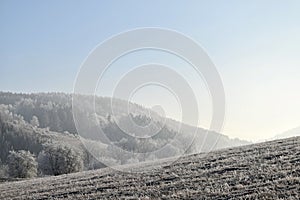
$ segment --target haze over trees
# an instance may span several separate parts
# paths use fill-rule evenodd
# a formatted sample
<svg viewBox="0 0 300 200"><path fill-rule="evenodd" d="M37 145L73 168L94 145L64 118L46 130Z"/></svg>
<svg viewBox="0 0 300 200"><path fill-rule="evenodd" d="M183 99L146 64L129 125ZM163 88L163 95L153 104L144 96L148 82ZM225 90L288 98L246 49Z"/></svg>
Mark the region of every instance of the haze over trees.
<svg viewBox="0 0 300 200"><path fill-rule="evenodd" d="M95 100L96 116L93 112L94 106L87 103L91 96L81 96L83 107L77 110L85 120L80 127L87 134L79 136L73 120L72 105L72 97L70 94L56 93L18 94L4 92L0 92L0 147L1 145L0 158L4 169L8 162L9 151L18 151L22 150L31 152L35 157L38 164L38 176L51 175L55 175L105 167L105 164L98 161L99 156L108 163L112 163L115 165L133 163L164 158L190 153L194 153L247 144L247 142L236 139L231 139L224 135L199 128L194 142L185 152L184 145L194 136L193 134L197 128L185 124L181 124L181 129L178 129L180 123L171 119L166 119L151 111L151 119L147 114L150 110L136 104L130 104L131 109L129 114L127 108L127 101L120 100L116 99L112 110L110 98L96 97ZM131 157L123 154L119 151L120 148L126 150L129 154L150 152L166 145L165 151L158 154L146 154L142 156ZM103 132L110 142L103 140L99 140L99 125ZM159 129L156 135L147 140L141 139L139 137L147 136ZM81 141L92 148L93 154L87 151ZM130 122L133 122L139 126L133 126ZM147 126L152 119L152 126ZM172 139L173 143L169 143Z"/></svg>

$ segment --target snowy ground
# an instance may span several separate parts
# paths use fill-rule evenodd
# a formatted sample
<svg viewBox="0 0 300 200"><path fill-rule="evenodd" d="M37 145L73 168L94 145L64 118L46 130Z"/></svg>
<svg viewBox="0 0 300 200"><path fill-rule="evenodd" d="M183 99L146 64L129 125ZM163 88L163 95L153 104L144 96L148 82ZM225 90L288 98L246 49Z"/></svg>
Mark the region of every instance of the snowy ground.
<svg viewBox="0 0 300 200"><path fill-rule="evenodd" d="M107 198L116 199L156 199L160 198L165 199L173 198L202 199L300 199L300 137L281 140L212 152L207 155L200 154L187 156L182 158L175 162L171 159L154 163L149 163L131 166L126 167L137 173L124 173L108 169L104 169L54 177L41 178L33 180L24 181L0 184L0 199L103 199Z"/></svg>

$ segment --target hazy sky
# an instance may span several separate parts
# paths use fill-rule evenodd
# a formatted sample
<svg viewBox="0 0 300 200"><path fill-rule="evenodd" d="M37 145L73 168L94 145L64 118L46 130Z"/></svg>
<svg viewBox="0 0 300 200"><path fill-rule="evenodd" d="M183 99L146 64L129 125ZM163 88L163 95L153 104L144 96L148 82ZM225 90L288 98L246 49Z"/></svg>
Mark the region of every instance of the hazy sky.
<svg viewBox="0 0 300 200"><path fill-rule="evenodd" d="M23 1L1 0L0 8L0 91L29 92L56 91L72 92L74 80L81 63L95 46L110 36L129 29L140 27L159 27L173 29L183 33L193 38L205 48L215 64L222 78L225 89L226 99L226 121L223 133L230 136L253 140L258 140L271 137L288 129L300 126L300 5L300 1L278 1L274 0L240 1L137 1L76 1ZM203 126L207 126L209 116L204 121ZM203 112L209 115L209 111Z"/></svg>

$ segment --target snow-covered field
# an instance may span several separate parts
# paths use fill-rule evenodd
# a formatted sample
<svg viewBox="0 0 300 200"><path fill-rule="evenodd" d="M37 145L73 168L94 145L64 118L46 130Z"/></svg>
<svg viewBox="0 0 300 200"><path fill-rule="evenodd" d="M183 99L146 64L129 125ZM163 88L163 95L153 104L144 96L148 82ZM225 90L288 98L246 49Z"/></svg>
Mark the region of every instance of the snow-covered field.
<svg viewBox="0 0 300 200"><path fill-rule="evenodd" d="M32 180L0 184L0 199L103 199L107 198L116 199L167 199L171 198L200 199L300 199L300 137L286 139L217 151L206 155L202 154L192 155L181 158L175 162L171 159L153 163L147 163L138 165L124 166L132 169L133 173L124 173L110 169L104 169L54 177L41 178Z"/></svg>

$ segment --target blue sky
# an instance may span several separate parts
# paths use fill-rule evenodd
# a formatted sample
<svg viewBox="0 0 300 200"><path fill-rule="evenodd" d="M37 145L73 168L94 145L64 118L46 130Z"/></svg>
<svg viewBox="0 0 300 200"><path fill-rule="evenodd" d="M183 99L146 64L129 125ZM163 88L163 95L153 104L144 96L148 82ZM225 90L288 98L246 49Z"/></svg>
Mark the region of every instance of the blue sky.
<svg viewBox="0 0 300 200"><path fill-rule="evenodd" d="M95 46L112 35L137 27L159 27L173 29L183 33L193 38L204 47L216 65L224 84L227 101L227 116L224 131L232 136L255 140L269 137L284 130L300 125L299 84L300 66L300 1L284 1L268 0L246 1L111 1L27 1L1 0L0 8L0 90L4 91L27 92L40 92L55 91L72 92L74 80L81 63Z"/></svg>

